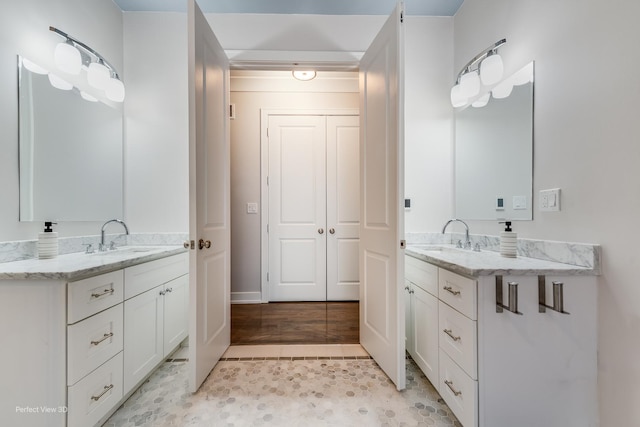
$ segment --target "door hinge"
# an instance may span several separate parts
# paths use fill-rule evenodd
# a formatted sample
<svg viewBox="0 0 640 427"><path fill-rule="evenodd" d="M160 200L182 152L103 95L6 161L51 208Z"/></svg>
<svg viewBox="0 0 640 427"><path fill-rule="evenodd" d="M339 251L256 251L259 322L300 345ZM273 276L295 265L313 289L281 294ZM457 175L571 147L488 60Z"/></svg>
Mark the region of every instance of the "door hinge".
<svg viewBox="0 0 640 427"><path fill-rule="evenodd" d="M229 115L230 119L235 119L236 117L236 113L235 104L230 104L229 107Z"/></svg>
<svg viewBox="0 0 640 427"><path fill-rule="evenodd" d="M400 243L400 247L401 249L405 249L406 247L406 240L401 240Z"/></svg>
<svg viewBox="0 0 640 427"><path fill-rule="evenodd" d="M266 131L266 135L268 139L269 137L269 129L267 126Z"/></svg>
<svg viewBox="0 0 640 427"><path fill-rule="evenodd" d="M269 186L269 176L267 176L266 179L266 185Z"/></svg>
<svg viewBox="0 0 640 427"><path fill-rule="evenodd" d="M267 224L266 229L267 233L269 233L269 224Z"/></svg>
<svg viewBox="0 0 640 427"><path fill-rule="evenodd" d="M404 21L404 11L401 11L400 14L400 22L403 23Z"/></svg>
<svg viewBox="0 0 640 427"><path fill-rule="evenodd" d="M269 281L269 273L268 271L266 275L267 277L267 281Z"/></svg>

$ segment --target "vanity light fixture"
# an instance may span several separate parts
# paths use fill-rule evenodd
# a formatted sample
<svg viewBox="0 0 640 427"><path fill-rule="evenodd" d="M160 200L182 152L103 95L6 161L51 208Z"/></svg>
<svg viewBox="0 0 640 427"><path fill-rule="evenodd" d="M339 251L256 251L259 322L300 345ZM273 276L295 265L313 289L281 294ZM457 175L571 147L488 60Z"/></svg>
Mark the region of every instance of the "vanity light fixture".
<svg viewBox="0 0 640 427"><path fill-rule="evenodd" d="M58 89L63 90L71 90L73 87L73 85L57 75L49 72L48 77L49 81L52 86Z"/></svg>
<svg viewBox="0 0 640 427"><path fill-rule="evenodd" d="M463 67L457 76L455 84L451 90L451 102L454 107L461 107L467 104L468 100L476 96L480 93L480 89L481 83L485 86L493 85L501 80L503 72L503 63L501 58L497 51L499 47L506 43L506 39L502 39L493 44L477 55Z"/></svg>
<svg viewBox="0 0 640 427"><path fill-rule="evenodd" d="M101 55L91 47L62 31L50 25L49 29L66 40L58 44L55 49L54 54L54 60L59 69L67 74L78 75L82 69L87 69L87 81L93 87L99 90L103 90L108 99L115 102L123 102L125 95L124 85L122 82L116 69ZM95 97L85 94L94 99ZM83 98L87 99L84 95Z"/></svg>
<svg viewBox="0 0 640 427"><path fill-rule="evenodd" d="M34 63L26 58L22 57L22 63L26 69L34 73L44 75L48 74L48 70Z"/></svg>
<svg viewBox="0 0 640 427"><path fill-rule="evenodd" d="M308 81L313 80L316 76L317 75L316 71L312 70L293 70L292 73L293 77L297 79L298 80L304 81Z"/></svg>

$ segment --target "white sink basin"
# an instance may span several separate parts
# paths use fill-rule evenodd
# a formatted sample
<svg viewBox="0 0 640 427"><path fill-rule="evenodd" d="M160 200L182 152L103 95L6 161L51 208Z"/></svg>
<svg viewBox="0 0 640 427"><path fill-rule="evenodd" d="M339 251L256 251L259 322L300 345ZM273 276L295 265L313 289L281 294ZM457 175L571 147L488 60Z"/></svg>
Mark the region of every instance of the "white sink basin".
<svg viewBox="0 0 640 427"><path fill-rule="evenodd" d="M130 254L141 254L163 249L162 247L152 246L122 246L117 248L113 250L109 250L102 252L98 251L93 253L93 255L110 256L124 256Z"/></svg>

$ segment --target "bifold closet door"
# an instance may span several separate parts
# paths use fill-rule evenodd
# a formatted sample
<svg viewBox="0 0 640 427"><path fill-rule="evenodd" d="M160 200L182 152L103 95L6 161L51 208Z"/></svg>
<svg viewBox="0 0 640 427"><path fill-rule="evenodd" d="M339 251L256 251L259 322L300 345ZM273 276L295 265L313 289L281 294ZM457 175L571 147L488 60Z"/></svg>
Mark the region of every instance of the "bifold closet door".
<svg viewBox="0 0 640 427"><path fill-rule="evenodd" d="M269 116L268 134L269 142L269 219L268 223L269 247L269 301L326 301L326 141L325 116Z"/></svg>
<svg viewBox="0 0 640 427"><path fill-rule="evenodd" d="M327 301L359 300L359 258L360 193L359 150L359 116L327 116L327 225L328 229L327 240Z"/></svg>

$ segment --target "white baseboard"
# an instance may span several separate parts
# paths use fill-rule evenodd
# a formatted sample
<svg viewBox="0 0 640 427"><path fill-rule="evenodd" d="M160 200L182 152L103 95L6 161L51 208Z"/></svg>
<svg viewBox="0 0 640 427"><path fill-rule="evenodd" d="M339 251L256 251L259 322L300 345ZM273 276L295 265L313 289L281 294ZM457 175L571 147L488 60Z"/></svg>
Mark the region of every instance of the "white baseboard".
<svg viewBox="0 0 640 427"><path fill-rule="evenodd" d="M262 303L262 297L261 292L231 292L231 304L258 304Z"/></svg>

